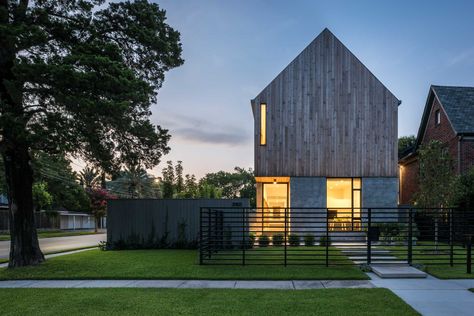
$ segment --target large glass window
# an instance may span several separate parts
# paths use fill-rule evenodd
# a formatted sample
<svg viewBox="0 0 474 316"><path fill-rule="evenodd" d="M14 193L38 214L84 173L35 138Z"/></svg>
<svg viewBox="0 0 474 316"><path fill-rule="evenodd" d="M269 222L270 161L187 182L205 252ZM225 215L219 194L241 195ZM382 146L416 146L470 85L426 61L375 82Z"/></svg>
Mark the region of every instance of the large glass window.
<svg viewBox="0 0 474 316"><path fill-rule="evenodd" d="M329 178L327 181L327 202L329 225L331 230L340 230L345 231L360 230L361 188L361 178Z"/></svg>

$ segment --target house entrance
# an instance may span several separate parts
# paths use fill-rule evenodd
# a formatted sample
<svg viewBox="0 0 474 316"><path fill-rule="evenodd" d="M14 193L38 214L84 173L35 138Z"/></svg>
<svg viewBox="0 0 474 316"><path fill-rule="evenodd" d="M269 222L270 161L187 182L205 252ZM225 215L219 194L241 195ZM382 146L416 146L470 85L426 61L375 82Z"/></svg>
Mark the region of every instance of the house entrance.
<svg viewBox="0 0 474 316"><path fill-rule="evenodd" d="M275 182L273 183L263 183L263 209L262 228L262 232L284 232L285 228L285 211L288 206L288 183L279 183Z"/></svg>

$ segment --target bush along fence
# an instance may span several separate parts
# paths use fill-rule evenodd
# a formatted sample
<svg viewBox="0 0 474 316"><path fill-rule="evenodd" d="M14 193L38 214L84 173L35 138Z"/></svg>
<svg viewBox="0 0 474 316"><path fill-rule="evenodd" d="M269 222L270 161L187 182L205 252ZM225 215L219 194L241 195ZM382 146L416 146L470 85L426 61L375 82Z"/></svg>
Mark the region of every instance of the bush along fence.
<svg viewBox="0 0 474 316"><path fill-rule="evenodd" d="M385 263L407 263L411 265L470 265L470 247L474 224L473 213L451 208L372 208L350 209L304 208L221 208L203 207L200 211L200 264L257 265L267 264L274 265L343 265Z"/></svg>
<svg viewBox="0 0 474 316"><path fill-rule="evenodd" d="M164 248L187 249L197 249L199 240L199 226L200 206L209 204L215 208L238 206L249 207L249 199L123 199L108 201L107 242L100 247L104 249L112 249L116 250L129 249L160 249Z"/></svg>

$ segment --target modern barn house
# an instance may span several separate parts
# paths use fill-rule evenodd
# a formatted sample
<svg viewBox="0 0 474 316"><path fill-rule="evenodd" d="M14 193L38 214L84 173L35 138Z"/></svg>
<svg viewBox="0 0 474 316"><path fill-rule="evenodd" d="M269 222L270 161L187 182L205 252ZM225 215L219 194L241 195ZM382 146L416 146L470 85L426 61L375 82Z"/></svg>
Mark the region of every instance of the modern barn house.
<svg viewBox="0 0 474 316"><path fill-rule="evenodd" d="M299 208L300 214L308 208L325 208L330 229L336 231L357 231L361 229L361 208L380 207L397 207L398 184L397 165L397 113L400 102L362 63L356 56L326 28L274 79L251 102L254 119L255 172L257 184L257 207L262 209L261 224L263 233L281 231L280 218L284 212L291 212Z"/></svg>

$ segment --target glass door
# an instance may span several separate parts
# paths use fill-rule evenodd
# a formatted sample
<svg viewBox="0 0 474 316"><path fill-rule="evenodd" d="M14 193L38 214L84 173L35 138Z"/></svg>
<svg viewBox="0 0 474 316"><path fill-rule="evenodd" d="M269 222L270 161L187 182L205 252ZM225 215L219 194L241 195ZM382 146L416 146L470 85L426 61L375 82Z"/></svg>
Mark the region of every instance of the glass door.
<svg viewBox="0 0 474 316"><path fill-rule="evenodd" d="M288 183L263 183L263 202L262 204L264 208L262 219L262 232L268 231L269 232L284 232L285 210L288 206Z"/></svg>

